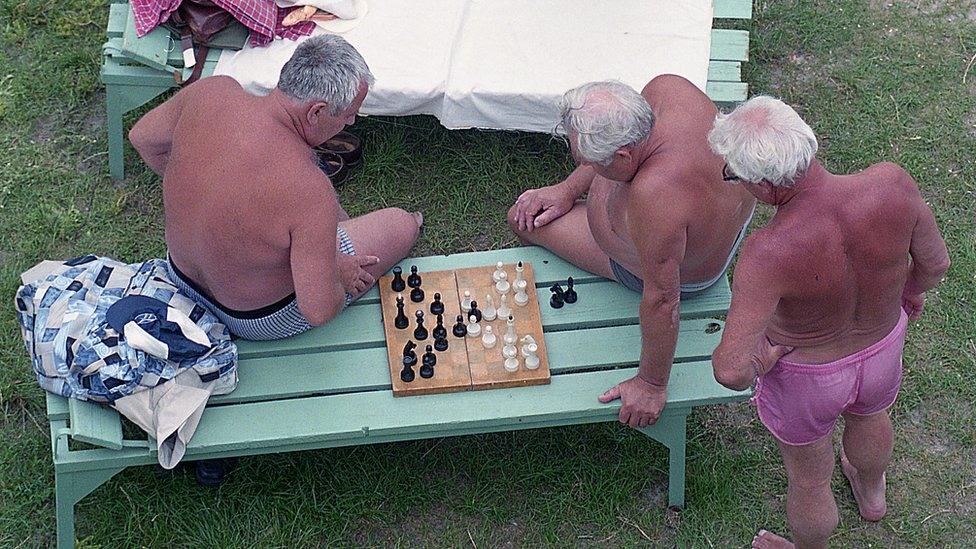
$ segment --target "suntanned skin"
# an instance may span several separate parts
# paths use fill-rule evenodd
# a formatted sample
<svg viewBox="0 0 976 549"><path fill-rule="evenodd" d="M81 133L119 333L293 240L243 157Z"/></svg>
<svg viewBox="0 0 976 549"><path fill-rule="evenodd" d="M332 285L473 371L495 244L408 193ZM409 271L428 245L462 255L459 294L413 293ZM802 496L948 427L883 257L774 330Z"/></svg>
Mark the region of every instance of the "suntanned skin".
<svg viewBox="0 0 976 549"><path fill-rule="evenodd" d="M358 296L374 283L375 279L406 255L418 235L422 216L391 208L350 220L338 203L332 184L319 168L310 147L321 144L352 122L368 91L364 83L351 106L334 116L326 102L297 102L276 89L264 97L249 95L230 77L211 77L192 84L146 115L132 128L129 138L149 166L163 178L167 249L175 265L228 309L246 311L268 306L295 292L300 310L312 325L324 324L341 310L345 292ZM336 225L345 227L356 248L356 257L337 253Z"/></svg>
<svg viewBox="0 0 976 549"><path fill-rule="evenodd" d="M770 223L747 239L735 270L732 302L721 343L712 357L717 381L733 389L746 389L788 352L791 363L820 364L846 357L884 338L896 325L903 307L913 320L921 313L925 292L938 283L950 265L947 250L932 213L923 200L913 179L894 163L880 163L854 175L831 175L815 160L796 183L788 188L777 188L768 183L742 184L761 201L778 207ZM830 436L802 447L779 443L789 481L786 510L797 547L824 547L837 524L837 509L829 486L835 459ZM863 518L880 521L886 507L884 473L892 452L893 434L887 410L870 416L845 415L842 466L859 498ZM793 542L763 530L752 543L758 548L793 547Z"/></svg>
<svg viewBox="0 0 976 549"><path fill-rule="evenodd" d="M571 151L579 166L563 183L524 192L509 212L509 225L523 240L546 247L581 268L611 279L610 257L645 281L640 307L642 345L639 374L600 395L602 403L621 398L620 422L639 428L656 422L666 402L666 390L678 335L680 284L710 281L722 270L736 238L756 202L743 187L722 183L723 160L712 152L705 138L718 112L710 99L687 80L670 74L654 78L641 92L656 118L650 136L632 147L619 149L608 167L581 161L575 135L568 135ZM578 200L588 192L586 201Z"/></svg>

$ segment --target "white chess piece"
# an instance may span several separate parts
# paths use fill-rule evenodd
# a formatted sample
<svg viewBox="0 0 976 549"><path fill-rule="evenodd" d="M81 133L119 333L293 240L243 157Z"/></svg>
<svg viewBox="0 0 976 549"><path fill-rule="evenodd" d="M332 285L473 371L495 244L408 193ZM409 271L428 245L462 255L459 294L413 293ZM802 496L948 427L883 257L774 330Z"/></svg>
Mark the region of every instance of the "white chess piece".
<svg viewBox="0 0 976 549"><path fill-rule="evenodd" d="M523 347L523 350L529 351L525 355L525 367L529 370L534 370L538 368L540 364L540 360L536 354L538 347L536 343L531 343Z"/></svg>
<svg viewBox="0 0 976 549"><path fill-rule="evenodd" d="M520 287L516 287L516 292L514 298L514 300L517 306L522 307L526 305L529 301L529 297L526 291L526 287L524 284Z"/></svg>
<svg viewBox="0 0 976 549"><path fill-rule="evenodd" d="M507 279L507 274L504 270L504 266L503 262L499 261L496 265L496 269L493 273L492 277L494 282L497 283L504 275Z"/></svg>
<svg viewBox="0 0 976 549"><path fill-rule="evenodd" d="M482 337L482 343L485 348L492 348L496 345L497 339L493 332L492 326L489 325L484 327L484 333Z"/></svg>
<svg viewBox="0 0 976 549"><path fill-rule="evenodd" d="M469 318L469 322L467 326L467 335L471 337L478 337L481 333L481 327L474 315L470 315Z"/></svg>
<svg viewBox="0 0 976 549"><path fill-rule="evenodd" d="M496 311L498 318L506 318L512 314L512 311L508 304L507 299L507 295L502 294L500 299L500 303Z"/></svg>
<svg viewBox="0 0 976 549"><path fill-rule="evenodd" d="M511 290L511 285L507 279L507 273L501 270L501 275L495 284L495 288L498 293L502 295L506 294Z"/></svg>
<svg viewBox="0 0 976 549"><path fill-rule="evenodd" d="M537 343L532 335L526 335L520 340L522 344L521 351L522 356L525 357L528 355L528 349L529 345L536 345Z"/></svg>
<svg viewBox="0 0 976 549"><path fill-rule="evenodd" d="M482 311L482 316L484 320L489 321L494 321L497 317L497 310L494 305L493 298L491 294L487 294L486 297L485 305Z"/></svg>
<svg viewBox="0 0 976 549"><path fill-rule="evenodd" d="M515 344L518 340L516 330L515 321L514 317L509 316L506 322L507 329L503 339L507 347L512 345L513 349Z"/></svg>
<svg viewBox="0 0 976 549"><path fill-rule="evenodd" d="M516 268L516 278L513 284L514 289L518 291L527 287L527 282L524 278L524 269L523 265L521 261L518 261Z"/></svg>
<svg viewBox="0 0 976 549"><path fill-rule="evenodd" d="M471 308L471 294L469 290L465 290L463 294L463 298L461 302L460 306L463 312L466 313L470 312Z"/></svg>
<svg viewBox="0 0 976 549"><path fill-rule="evenodd" d="M519 362L517 355L517 351L514 345L506 344L503 348L502 353L505 358L504 366L507 372L514 372L518 370Z"/></svg>

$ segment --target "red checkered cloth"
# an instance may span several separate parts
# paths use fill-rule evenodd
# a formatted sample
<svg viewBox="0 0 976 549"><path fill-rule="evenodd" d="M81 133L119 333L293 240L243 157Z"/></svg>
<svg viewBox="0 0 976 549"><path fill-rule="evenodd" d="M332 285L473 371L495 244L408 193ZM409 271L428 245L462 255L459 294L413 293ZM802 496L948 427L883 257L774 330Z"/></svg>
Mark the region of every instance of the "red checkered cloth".
<svg viewBox="0 0 976 549"><path fill-rule="evenodd" d="M311 34L315 27L315 22L308 21L285 28L281 23L290 10L280 8L271 0L212 0L214 4L226 10L251 31L249 41L251 46L262 46L277 38L295 39ZM178 7L182 0L130 0L135 22L137 36L144 36L160 24L164 23Z"/></svg>

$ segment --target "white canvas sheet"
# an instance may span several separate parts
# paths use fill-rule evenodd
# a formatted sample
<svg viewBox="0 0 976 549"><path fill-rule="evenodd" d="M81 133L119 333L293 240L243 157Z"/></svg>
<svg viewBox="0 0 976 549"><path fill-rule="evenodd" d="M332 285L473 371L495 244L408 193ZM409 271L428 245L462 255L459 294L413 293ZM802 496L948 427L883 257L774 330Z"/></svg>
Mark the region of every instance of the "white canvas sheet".
<svg viewBox="0 0 976 549"><path fill-rule="evenodd" d="M432 114L447 128L483 128L551 132L557 120L556 102L567 89L588 81L616 78L638 89L656 75L670 73L682 75L704 91L706 83L712 19L712 0L614 0L608 3L591 0L371 0L368 13L359 26L342 35L363 54L376 78L361 112L368 115ZM222 53L214 73L231 75L252 93L267 94L276 84L280 70L300 42L277 40L269 46Z"/></svg>

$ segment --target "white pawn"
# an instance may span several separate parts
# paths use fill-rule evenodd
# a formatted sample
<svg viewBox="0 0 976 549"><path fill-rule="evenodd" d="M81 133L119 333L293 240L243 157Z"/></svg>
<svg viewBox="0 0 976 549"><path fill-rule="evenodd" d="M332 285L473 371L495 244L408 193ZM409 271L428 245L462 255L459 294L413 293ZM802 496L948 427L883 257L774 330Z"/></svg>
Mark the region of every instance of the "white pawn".
<svg viewBox="0 0 976 549"><path fill-rule="evenodd" d="M514 372L518 371L519 363L519 358L506 358L504 362L504 367L506 371L510 372Z"/></svg>
<svg viewBox="0 0 976 549"><path fill-rule="evenodd" d="M501 275L497 281L495 285L496 290L498 293L503 295L508 293L511 289L511 285L507 279L507 274L505 271L501 271Z"/></svg>
<svg viewBox="0 0 976 549"><path fill-rule="evenodd" d="M516 332L515 321L514 317L509 316L506 322L507 328L506 333L503 338L503 339L507 347L512 345L513 349L515 344L518 340Z"/></svg>
<svg viewBox="0 0 976 549"><path fill-rule="evenodd" d="M491 294L487 294L486 297L485 305L482 310L482 314L483 320L490 321L494 321L497 317L497 310L494 305L493 298Z"/></svg>
<svg viewBox="0 0 976 549"><path fill-rule="evenodd" d="M517 351L514 345L506 344L503 348L502 353L505 358L504 366L506 371L513 372L517 371L519 365L519 361L517 357Z"/></svg>
<svg viewBox="0 0 976 549"><path fill-rule="evenodd" d="M496 345L497 339L493 332L492 326L489 325L484 327L484 333L482 337L482 343L485 348L492 348Z"/></svg>
<svg viewBox="0 0 976 549"><path fill-rule="evenodd" d="M522 344L521 351L522 356L526 357L529 353L528 349L529 345L536 345L536 341L532 335L526 335L520 340Z"/></svg>
<svg viewBox="0 0 976 549"><path fill-rule="evenodd" d="M500 303L496 311L498 318L506 318L512 314L512 311L508 304L507 299L507 295L502 294L500 299Z"/></svg>
<svg viewBox="0 0 976 549"><path fill-rule="evenodd" d="M463 294L463 298L461 302L460 306L463 312L466 313L470 312L471 308L471 294L469 290L465 290Z"/></svg>
<svg viewBox="0 0 976 549"><path fill-rule="evenodd" d="M496 265L496 269L493 273L492 277L494 282L497 283L504 275L507 279L507 274L504 270L504 266L503 262L499 261Z"/></svg>
<svg viewBox="0 0 976 549"><path fill-rule="evenodd" d="M519 261L516 266L516 278L513 284L514 289L518 291L527 287L527 282L524 278L524 269L523 265L521 261Z"/></svg>
<svg viewBox="0 0 976 549"><path fill-rule="evenodd" d="M529 301L529 297L526 291L526 287L524 284L520 287L516 287L516 291L514 298L514 300L517 306L522 307L526 305Z"/></svg>
<svg viewBox="0 0 976 549"><path fill-rule="evenodd" d="M529 351L525 355L525 367L529 370L534 370L538 368L540 363L540 360L536 354L538 347L534 342L523 347L523 351Z"/></svg>
<svg viewBox="0 0 976 549"><path fill-rule="evenodd" d="M471 337L476 337L480 335L481 331L481 327L474 315L470 315L469 318L469 322L467 326L467 335Z"/></svg>

